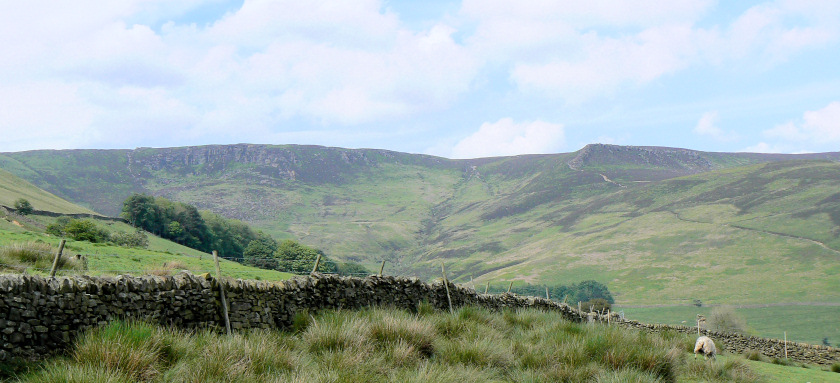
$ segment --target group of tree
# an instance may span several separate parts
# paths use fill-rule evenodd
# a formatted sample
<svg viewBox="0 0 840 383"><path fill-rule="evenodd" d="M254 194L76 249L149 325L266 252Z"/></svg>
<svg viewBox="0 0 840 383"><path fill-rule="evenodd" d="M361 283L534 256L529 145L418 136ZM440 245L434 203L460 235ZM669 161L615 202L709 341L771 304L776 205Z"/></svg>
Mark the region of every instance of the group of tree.
<svg viewBox="0 0 840 383"><path fill-rule="evenodd" d="M249 243L257 239L260 234L241 221L222 217L209 211L199 211L195 206L179 202L174 202L162 197L155 197L143 194L134 194L125 200L121 215L132 225L164 238L191 248L205 252L218 251L219 255L228 259L241 260L243 252Z"/></svg>
<svg viewBox="0 0 840 383"><path fill-rule="evenodd" d="M143 194L134 194L125 200L121 214L130 224L159 236L194 249L206 252L217 250L220 256L260 268L302 274L311 272L317 258L322 257L317 271L325 273L335 273L346 275L367 273L367 269L356 263L343 263L332 260L321 251L291 240L278 241L263 232L254 230L248 225L238 220L228 219L208 211L199 211L195 206L179 202L174 202L162 197L156 197Z"/></svg>
<svg viewBox="0 0 840 383"><path fill-rule="evenodd" d="M265 269L269 269L299 274L304 274L312 272L319 255L321 259L317 271L324 273L335 273L341 275L355 275L360 276L369 274L368 270L358 263L350 262L338 262L329 258L320 250L302 244L293 240L284 240L279 242L260 232L259 238L251 242L245 249L243 263Z"/></svg>
<svg viewBox="0 0 840 383"><path fill-rule="evenodd" d="M93 220L87 219L77 219L63 216L58 218L46 227L46 233L62 237L67 237L79 241L88 241L94 243L112 243L120 246L133 247L139 247L143 248L148 246L148 236L141 230L137 230L132 233L128 233L120 231L111 232L97 225Z"/></svg>

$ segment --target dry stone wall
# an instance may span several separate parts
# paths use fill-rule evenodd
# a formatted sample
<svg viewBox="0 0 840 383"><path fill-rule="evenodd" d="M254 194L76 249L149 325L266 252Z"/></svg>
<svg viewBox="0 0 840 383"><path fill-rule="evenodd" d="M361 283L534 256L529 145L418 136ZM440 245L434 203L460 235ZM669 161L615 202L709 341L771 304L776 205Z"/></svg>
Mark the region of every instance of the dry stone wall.
<svg viewBox="0 0 840 383"><path fill-rule="evenodd" d="M52 278L24 275L0 275L0 362L14 358L39 358L65 348L82 331L115 319L137 318L188 329L209 327L224 329L218 281L207 274L198 276L183 273L170 277L155 276L99 278L83 276ZM300 277L281 282L236 281L223 280L233 329L289 327L297 311L333 308L353 309L374 306L389 306L412 310L424 301L441 310L449 308L445 287L442 283L426 284L415 278L369 277L363 279L322 275ZM570 320L582 320L576 310L564 304L558 304L547 299L517 296L512 294L486 295L449 283L453 306L474 305L495 309L529 307L553 311Z"/></svg>
<svg viewBox="0 0 840 383"><path fill-rule="evenodd" d="M830 365L834 363L840 363L840 348L793 342L786 342L782 340L747 336L735 333L717 332L703 329L700 333L713 339L719 351L725 351L730 353L743 354L753 351L757 351L767 357L785 359L785 350L787 347L787 358L798 362L825 365ZM618 321L619 325L648 332L674 331L682 333L696 335L698 327L676 326L653 324L646 324L635 321Z"/></svg>
<svg viewBox="0 0 840 383"><path fill-rule="evenodd" d="M24 275L0 275L0 363L15 358L35 359L50 355L67 347L78 334L92 327L105 324L114 319L141 319L182 328L224 328L218 281L207 274L201 275L183 273L170 277L148 276L139 277L123 276L105 278L81 276L52 278ZM385 306L413 310L423 301L438 309L447 310L449 306L445 285L441 282L428 284L414 278L380 277L355 278L316 274L280 282L223 280L233 329L270 328L284 329L290 326L296 313L302 310L337 309L353 309L375 306ZM449 283L453 307L473 305L495 310L507 308L532 308L556 312L563 318L573 321L608 321L606 316L586 315L567 305L541 298L517 296L513 294L487 295ZM784 357L784 345L775 340L709 332L705 332L727 351L739 353L754 349L770 357ZM788 356L797 361L824 364L840 362L840 349L788 343ZM633 321L619 321L617 316L611 316L610 323L640 330L657 332L668 329L686 333L696 333L696 328L676 326L648 325Z"/></svg>

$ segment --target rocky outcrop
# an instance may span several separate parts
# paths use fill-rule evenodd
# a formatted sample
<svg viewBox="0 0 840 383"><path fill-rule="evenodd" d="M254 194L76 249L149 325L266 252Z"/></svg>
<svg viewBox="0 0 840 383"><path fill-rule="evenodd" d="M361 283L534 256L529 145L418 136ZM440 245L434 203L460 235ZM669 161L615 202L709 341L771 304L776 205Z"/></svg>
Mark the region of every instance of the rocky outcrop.
<svg viewBox="0 0 840 383"><path fill-rule="evenodd" d="M700 152L688 149L661 147L635 146L625 146L602 144L590 144L581 149L578 153L568 164L573 170L580 170L589 166L616 166L621 167L636 166L648 168L668 170L679 173L692 174L712 170L715 165Z"/></svg>

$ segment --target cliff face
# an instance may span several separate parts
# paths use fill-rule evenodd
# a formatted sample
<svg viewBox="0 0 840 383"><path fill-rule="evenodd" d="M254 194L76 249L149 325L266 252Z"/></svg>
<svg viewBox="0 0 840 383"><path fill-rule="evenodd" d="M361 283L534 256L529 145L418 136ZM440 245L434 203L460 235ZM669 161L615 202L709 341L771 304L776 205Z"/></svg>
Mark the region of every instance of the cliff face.
<svg viewBox="0 0 840 383"><path fill-rule="evenodd" d="M150 172L165 171L182 175L189 174L209 174L217 176L248 173L257 178L299 181L316 184L327 183L342 183L357 173L374 168L384 163L417 164L426 166L447 167L455 166L455 161L430 156L406 154L384 150L362 149L349 149L314 146L299 146L295 145L283 146L238 144L156 149L140 148L127 153L129 166L139 175L148 176L144 171Z"/></svg>

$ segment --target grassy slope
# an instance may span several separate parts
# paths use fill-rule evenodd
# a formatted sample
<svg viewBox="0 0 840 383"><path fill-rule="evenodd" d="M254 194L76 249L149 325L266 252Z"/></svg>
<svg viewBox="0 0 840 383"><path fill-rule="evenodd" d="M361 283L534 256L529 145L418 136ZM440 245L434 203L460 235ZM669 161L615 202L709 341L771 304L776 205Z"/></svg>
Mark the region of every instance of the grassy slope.
<svg viewBox="0 0 840 383"><path fill-rule="evenodd" d="M178 271L167 269L166 264L175 264L178 269L186 269L194 273L215 272L213 261L211 256L150 234L148 248L142 249L69 240L64 254L69 257L78 254L87 255L89 269L85 274L96 275L112 275L124 273L137 274L169 272ZM92 211L66 201L0 169L0 204L9 206L18 198L25 198L30 201L35 209L63 213L93 213ZM31 242L41 242L53 245L56 252L59 239L44 233L42 228L56 219L48 216L29 215L23 218L0 216L0 247ZM289 278L291 274L248 267L235 262L223 260L221 267L225 276L236 278L274 280L281 280ZM132 232L134 228L124 223L96 220L97 224L111 232ZM48 273L46 266L29 268L27 272L44 275Z"/></svg>
<svg viewBox="0 0 840 383"><path fill-rule="evenodd" d="M14 201L20 198L24 198L28 200L36 210L41 210L72 214L77 213L96 214L90 210L64 200L50 193L36 187L30 183L12 174L5 170L0 169L0 205L13 207Z"/></svg>
<svg viewBox="0 0 840 383"><path fill-rule="evenodd" d="M461 162L379 151L356 151L288 146L243 149L214 163L212 155L202 152L201 161L185 165L201 148L90 152L31 152L0 155L0 164L42 182L92 161L94 153L108 158L107 164L84 167L76 173L76 182L96 178L104 165L118 186L88 200L107 199L136 187L251 222L277 237L296 237L338 258L360 261L371 267L386 258L391 272L436 277L442 259L455 281L470 281L568 283L593 278L607 283L621 304L686 303L696 298L708 303L750 303L840 300L839 254L840 174L837 162L791 161L755 165L762 160L781 160L800 157L766 157L759 155L655 151L608 147L592 149L576 171L566 165L581 153L500 158ZM279 161L292 161L276 168L240 159L273 150ZM144 160L148 167L125 169L128 154ZM661 180L705 167L714 171L665 180ZM761 284L780 275L796 283ZM623 184L624 188L604 180L602 174ZM714 274L714 283L708 282L708 274Z"/></svg>

